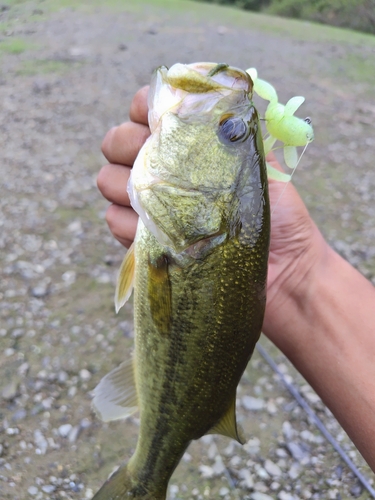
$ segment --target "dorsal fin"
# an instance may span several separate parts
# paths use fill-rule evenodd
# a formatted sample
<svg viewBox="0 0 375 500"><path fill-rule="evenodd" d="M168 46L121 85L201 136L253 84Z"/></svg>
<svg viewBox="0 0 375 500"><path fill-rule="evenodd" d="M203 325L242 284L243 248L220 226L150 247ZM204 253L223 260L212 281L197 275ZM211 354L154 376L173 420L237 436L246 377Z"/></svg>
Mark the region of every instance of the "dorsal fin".
<svg viewBox="0 0 375 500"><path fill-rule="evenodd" d="M226 436L232 438L236 440L241 444L245 444L246 440L244 439L242 429L238 425L236 421L236 395L235 395L227 411L219 422L212 428L206 434L218 434Z"/></svg>
<svg viewBox="0 0 375 500"><path fill-rule="evenodd" d="M128 250L121 265L118 276L115 294L115 302L116 314L120 309L126 302L129 298L132 292L133 288L135 268L134 246L134 242Z"/></svg>
<svg viewBox="0 0 375 500"><path fill-rule="evenodd" d="M92 406L99 418L105 422L128 417L137 410L137 393L135 385L134 370L134 363L132 358L124 362L105 376L101 380L94 390L94 398L92 402Z"/></svg>

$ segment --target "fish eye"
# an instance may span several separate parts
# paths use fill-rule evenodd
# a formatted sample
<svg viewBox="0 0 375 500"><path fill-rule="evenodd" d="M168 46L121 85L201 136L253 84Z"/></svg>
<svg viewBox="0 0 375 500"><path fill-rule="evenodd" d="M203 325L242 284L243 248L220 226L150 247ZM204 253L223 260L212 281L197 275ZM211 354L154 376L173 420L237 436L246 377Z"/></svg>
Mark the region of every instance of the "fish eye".
<svg viewBox="0 0 375 500"><path fill-rule="evenodd" d="M235 117L223 117L220 122L220 137L226 141L235 142L245 138L248 132L248 128L245 122L241 118Z"/></svg>
<svg viewBox="0 0 375 500"><path fill-rule="evenodd" d="M303 120L308 124L311 125L312 121L313 120L309 117L307 117Z"/></svg>

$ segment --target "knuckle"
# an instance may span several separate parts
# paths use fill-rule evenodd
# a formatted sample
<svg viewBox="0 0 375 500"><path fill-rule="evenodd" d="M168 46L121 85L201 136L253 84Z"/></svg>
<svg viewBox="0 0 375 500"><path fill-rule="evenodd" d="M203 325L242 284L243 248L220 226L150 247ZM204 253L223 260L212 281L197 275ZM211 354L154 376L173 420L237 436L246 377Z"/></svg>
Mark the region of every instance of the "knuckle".
<svg viewBox="0 0 375 500"><path fill-rule="evenodd" d="M107 193L108 185L109 171L108 173L109 167L109 165L104 165L106 166L102 167L98 174L97 179L97 186L102 195L106 197Z"/></svg>
<svg viewBox="0 0 375 500"><path fill-rule="evenodd" d="M111 154L111 146L113 138L113 136L117 127L112 127L106 134L102 142L101 149L104 156L109 160L109 158Z"/></svg>
<svg viewBox="0 0 375 500"><path fill-rule="evenodd" d="M111 205L107 210L105 216L106 222L110 229L113 234L115 234L115 233L117 214L116 206L115 205Z"/></svg>

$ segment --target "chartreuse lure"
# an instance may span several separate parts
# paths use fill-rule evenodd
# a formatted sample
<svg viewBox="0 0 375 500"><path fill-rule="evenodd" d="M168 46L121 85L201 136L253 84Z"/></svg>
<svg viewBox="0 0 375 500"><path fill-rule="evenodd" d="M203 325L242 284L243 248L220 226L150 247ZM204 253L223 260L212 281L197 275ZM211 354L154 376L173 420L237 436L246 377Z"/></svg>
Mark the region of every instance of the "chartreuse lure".
<svg viewBox="0 0 375 500"><path fill-rule="evenodd" d="M253 90L263 99L269 101L265 114L266 133L264 139L264 148L266 156L271 151L277 140L283 142L284 156L285 163L290 169L295 170L308 144L312 142L314 138L314 134L310 118L302 119L293 115L306 99L301 96L296 96L292 98L284 105L279 102L277 93L274 87L266 81L259 78L255 68L249 68L247 72L253 80L254 85ZM291 175L279 171L274 168L267 161L267 167L268 177L277 180L287 182L291 179ZM304 147L302 154L298 157L297 147Z"/></svg>

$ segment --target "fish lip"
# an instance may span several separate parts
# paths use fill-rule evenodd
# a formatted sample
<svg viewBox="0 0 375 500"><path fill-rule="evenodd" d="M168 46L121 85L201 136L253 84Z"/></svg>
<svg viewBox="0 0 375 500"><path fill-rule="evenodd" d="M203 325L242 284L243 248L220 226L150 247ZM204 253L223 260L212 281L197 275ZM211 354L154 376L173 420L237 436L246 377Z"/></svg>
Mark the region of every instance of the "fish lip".
<svg viewBox="0 0 375 500"><path fill-rule="evenodd" d="M248 94L252 94L253 90L253 83L249 74L242 70L233 66L230 66L225 63L201 62L196 63L186 64L177 63L172 66L167 71L165 75L165 82L175 89L184 90L190 93L201 93L213 91L227 90L234 91L244 91Z"/></svg>

